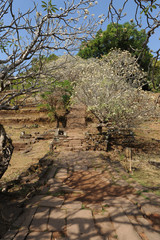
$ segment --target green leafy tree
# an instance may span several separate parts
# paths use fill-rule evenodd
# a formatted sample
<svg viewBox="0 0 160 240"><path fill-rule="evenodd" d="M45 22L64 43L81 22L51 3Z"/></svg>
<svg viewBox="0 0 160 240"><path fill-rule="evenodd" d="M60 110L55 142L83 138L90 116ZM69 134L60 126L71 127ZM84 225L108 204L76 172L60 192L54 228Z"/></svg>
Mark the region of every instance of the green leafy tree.
<svg viewBox="0 0 160 240"><path fill-rule="evenodd" d="M154 36L155 40L158 36L156 36L159 31L160 27L160 1L156 0L133 0L132 2L133 10L132 15L129 13L131 16L130 22L135 22L136 26L141 29L144 25L145 29L145 33L146 37L141 47L141 54L140 54L142 58L147 59L146 62L148 61L146 54L147 45ZM127 10L128 12L127 7L130 7L131 1L129 0L120 0L118 5L116 0L109 0L108 2L107 19L113 23L115 22L119 25L120 21L125 19L126 15L128 15ZM152 90L157 90L157 67L156 62L160 60L160 45L156 44L158 45L152 47L154 47L155 48L151 50L153 55L151 61L149 65L148 74L148 78L151 83Z"/></svg>
<svg viewBox="0 0 160 240"><path fill-rule="evenodd" d="M149 72L149 76L150 88L157 92L159 92L160 90L160 61L157 61L153 60L152 67L151 66L151 71Z"/></svg>
<svg viewBox="0 0 160 240"><path fill-rule="evenodd" d="M108 54L110 50L115 48L128 51L138 58L139 58L138 62L143 69L146 70L148 69L148 66L152 57L151 52L150 54L149 49L147 46L141 55L140 54L143 44L145 41L147 37L145 31L146 30L137 30L136 25L132 23L127 22L123 24L118 24L111 23L107 26L107 30L104 31L100 30L97 33L95 39L92 40L87 42L83 42L79 51L78 55L81 57L86 59L92 57L96 57L100 58L103 55Z"/></svg>

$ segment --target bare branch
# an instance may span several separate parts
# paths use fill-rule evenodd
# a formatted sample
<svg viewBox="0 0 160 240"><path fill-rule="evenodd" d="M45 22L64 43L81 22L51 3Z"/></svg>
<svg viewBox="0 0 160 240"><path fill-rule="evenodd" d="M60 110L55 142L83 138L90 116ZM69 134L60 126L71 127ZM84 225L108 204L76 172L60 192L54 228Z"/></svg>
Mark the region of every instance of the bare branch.
<svg viewBox="0 0 160 240"><path fill-rule="evenodd" d="M1 68L0 77L0 104L3 105L10 104L11 100L20 95L34 91L34 89L40 89L40 84L43 85L42 81L39 81L43 71L43 61L40 61L41 55L46 55L52 51L63 50L70 54L71 52L76 50L82 41L88 38L88 36L92 35L96 32L98 23L88 14L90 7L94 6L95 0L81 0L77 1L73 0L64 2L64 7L55 12L48 11L43 15L39 12L35 3L32 9L29 9L23 13L19 11L17 12L14 7L14 0L5 0L7 1L0 0L0 49L3 53L2 57L0 60L0 70ZM13 92L12 96L1 93L7 90L9 84L11 89L13 85L18 87L18 93ZM32 71L32 59L35 54L39 56L36 64L37 66L36 72ZM11 19L10 24L6 23L6 18ZM27 86L29 82L29 88Z"/></svg>

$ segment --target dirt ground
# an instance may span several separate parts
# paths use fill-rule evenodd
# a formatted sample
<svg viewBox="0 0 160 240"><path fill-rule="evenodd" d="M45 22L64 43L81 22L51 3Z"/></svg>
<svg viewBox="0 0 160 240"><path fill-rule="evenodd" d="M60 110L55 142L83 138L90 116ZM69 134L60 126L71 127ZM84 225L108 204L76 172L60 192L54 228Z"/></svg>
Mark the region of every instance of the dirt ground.
<svg viewBox="0 0 160 240"><path fill-rule="evenodd" d="M4 126L7 133L11 138L12 139L13 145L15 148L11 159L10 164L7 170L0 181L1 182L6 181L10 181L14 179L17 179L20 174L25 171L33 164L38 163L39 159L41 159L48 151L49 153L49 147L51 140L51 139L46 140L40 139L42 140L35 140L35 139L38 135L42 135L46 132L50 131L54 129L54 125L46 123L47 124L39 123L37 124L22 124L10 124L10 126ZM26 139L21 139L20 136L22 131L25 131L25 134L30 134L32 138Z"/></svg>

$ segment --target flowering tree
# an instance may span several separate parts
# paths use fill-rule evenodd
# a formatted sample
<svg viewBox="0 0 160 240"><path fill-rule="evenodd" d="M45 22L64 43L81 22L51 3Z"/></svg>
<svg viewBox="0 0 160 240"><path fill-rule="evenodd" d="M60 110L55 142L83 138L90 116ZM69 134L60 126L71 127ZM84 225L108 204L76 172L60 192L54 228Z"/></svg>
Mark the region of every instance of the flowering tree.
<svg viewBox="0 0 160 240"><path fill-rule="evenodd" d="M12 99L18 96L31 93L35 91L40 87L39 82L39 77L43 70L43 59L40 55L47 55L47 52L53 50L53 51L62 50L70 52L76 49L82 39L86 39L89 35L95 32L97 24L93 18L89 14L89 8L98 3L94 0L82 0L64 1L64 7L57 9L55 5L52 4L51 0L46 1L42 1L43 15L38 9L38 7L35 3L33 9L29 9L25 12L15 9L14 0L0 0L0 49L2 53L0 61L0 109L16 109L18 106L11 106ZM37 60L37 69L35 72L31 66L31 59L36 55L38 55ZM6 92L8 86L13 91ZM8 18L11 21L8 23Z"/></svg>
<svg viewBox="0 0 160 240"><path fill-rule="evenodd" d="M134 14L132 19L130 19L130 23L135 22L137 27L141 28L143 26L144 29L146 34L146 38L142 45L141 51L139 51L139 57L142 57L146 48L149 41L155 34L156 30L158 32L160 28L160 4L158 0L133 0L135 8L133 8L133 14ZM116 1L114 0L109 0L109 5L107 17L113 22L118 24L120 20L124 19L127 14L125 11L126 11L126 6L130 4L130 0L122 0L121 3L121 8L118 9L116 6ZM156 50L152 52L154 56L151 61L150 64L149 70L149 74L148 74L151 80L154 89L156 86L154 80L155 67L157 64L157 62L160 58L160 48L157 48Z"/></svg>
<svg viewBox="0 0 160 240"><path fill-rule="evenodd" d="M96 30L97 23L89 13L89 8L98 3L94 0L80 0L64 1L64 5L58 10L51 0L46 1L42 1L42 13L38 11L38 7L34 2L34 7L25 12L15 9L15 0L0 0L0 49L1 53L0 62L0 110L7 110L18 109L18 106L12 101L17 97L22 95L27 96L43 87L47 83L43 80L49 75L49 71L45 72L44 69L44 56L47 56L48 52L53 51L63 50L69 53L77 48L81 40L87 38L90 34L92 35ZM8 166L13 150L12 141L8 138L2 125L0 125L0 177L3 175Z"/></svg>
<svg viewBox="0 0 160 240"><path fill-rule="evenodd" d="M112 50L109 54L101 59L90 58L85 60L78 57L70 57L66 63L64 57L59 58L54 64L60 64L64 67L59 71L53 72L53 76L62 79L69 79L72 83L74 87L74 94L73 101L79 101L86 105L90 111L94 114L101 123L111 122L115 126L127 127L154 115L155 111L155 105L149 94L141 90L146 74L140 69L135 57L132 57L128 51Z"/></svg>

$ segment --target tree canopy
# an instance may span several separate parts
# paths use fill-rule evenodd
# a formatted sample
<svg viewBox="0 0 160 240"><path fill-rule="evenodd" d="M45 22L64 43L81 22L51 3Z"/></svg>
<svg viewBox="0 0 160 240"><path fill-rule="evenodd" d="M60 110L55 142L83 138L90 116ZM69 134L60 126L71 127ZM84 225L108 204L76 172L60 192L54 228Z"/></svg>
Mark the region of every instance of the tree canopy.
<svg viewBox="0 0 160 240"><path fill-rule="evenodd" d="M94 0L88 0L80 1L74 0L70 3L69 1L64 1L62 7L58 9L52 4L52 0L44 1L40 1L42 12L39 11L38 4L34 3L33 7L25 11L17 10L15 7L15 0L0 0L0 49L1 53L0 62L0 109L17 109L17 106L13 106L13 101L12 100L21 95L25 95L37 91L40 87L40 83L39 81L40 77L44 71L43 56L47 56L53 52L61 50L68 52L74 51L80 43L81 39L86 39L89 35L97 31L97 24L94 18L89 15L89 8L98 3ZM32 66L35 56L38 61L36 61L36 72ZM14 91L7 92L8 87ZM87 19L85 18L87 14Z"/></svg>
<svg viewBox="0 0 160 240"><path fill-rule="evenodd" d="M151 39L157 40L160 39L159 37L160 21L160 2L157 0L133 0L132 3L132 16L130 16L130 21L132 22L134 21L137 27L141 29L142 27L145 28L146 36L146 38L142 46L140 55L142 56L143 54L143 50L146 51L147 44L149 43ZM130 7L131 1L129 0L120 0L118 5L116 0L109 0L108 3L107 19L112 23L116 22L118 24L123 18L123 21L128 14L127 9L127 7ZM158 44L154 45L152 51L153 56L152 60L150 63L148 71L148 78L151 84L150 84L152 89L153 86L153 90L158 90L157 87L159 84L157 86L157 70L155 70L155 65L157 69L157 67L156 62L160 60L160 48Z"/></svg>
<svg viewBox="0 0 160 240"><path fill-rule="evenodd" d="M97 33L95 38L87 42L83 42L80 48L78 55L81 57L86 59L90 57L97 57L99 58L106 54L108 54L110 50L115 48L128 51L138 58L139 57L138 61L141 67L145 70L147 70L152 56L147 46L145 47L145 51L143 51L143 54L139 56L140 52L147 37L145 30L139 30L137 29L135 24L133 23L125 22L127 23L121 24L110 23L105 31L99 30Z"/></svg>
<svg viewBox="0 0 160 240"><path fill-rule="evenodd" d="M101 58L93 58L83 59L80 57L63 56L58 58L58 60L53 62L53 64L59 66L60 64L63 68L55 70L51 75L58 80L61 79L61 81L67 79L71 82L71 86L73 86L73 94L71 98L71 102L76 102L85 104L89 110L93 113L100 123L108 123L115 127L124 127L133 126L157 114L155 110L155 105L154 101L147 92L142 91L141 88L145 80L146 74L145 72L141 70L137 61L128 51L118 50L112 50L107 56L105 55Z"/></svg>

